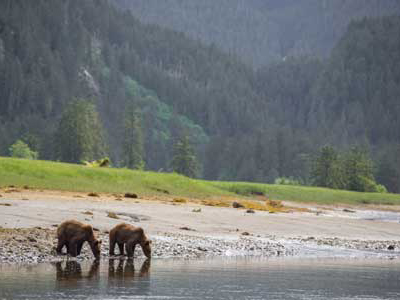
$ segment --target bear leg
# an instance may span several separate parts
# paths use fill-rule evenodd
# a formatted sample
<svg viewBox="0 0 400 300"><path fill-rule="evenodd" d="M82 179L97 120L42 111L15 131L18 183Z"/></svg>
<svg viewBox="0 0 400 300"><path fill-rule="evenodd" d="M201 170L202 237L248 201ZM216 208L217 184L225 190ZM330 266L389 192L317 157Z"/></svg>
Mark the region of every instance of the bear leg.
<svg viewBox="0 0 400 300"><path fill-rule="evenodd" d="M82 242L78 242L77 245L77 255L80 255L82 247L84 242L80 241Z"/></svg>
<svg viewBox="0 0 400 300"><path fill-rule="evenodd" d="M111 256L115 255L114 253L115 249L115 245L116 243L115 239L110 238L109 245L110 245L109 248L109 255Z"/></svg>
<svg viewBox="0 0 400 300"><path fill-rule="evenodd" d="M69 253L72 257L76 257L77 256L77 252L78 242L76 239L72 239L69 243Z"/></svg>
<svg viewBox="0 0 400 300"><path fill-rule="evenodd" d="M133 257L134 255L135 248L136 246L136 242L134 241L128 241L126 244L126 248L127 256L129 257Z"/></svg>
<svg viewBox="0 0 400 300"><path fill-rule="evenodd" d="M66 243L63 241L62 242L59 238L57 246L56 251L58 255L62 255L62 249Z"/></svg>
<svg viewBox="0 0 400 300"><path fill-rule="evenodd" d="M118 243L119 251L121 256L125 255L124 254L124 243Z"/></svg>

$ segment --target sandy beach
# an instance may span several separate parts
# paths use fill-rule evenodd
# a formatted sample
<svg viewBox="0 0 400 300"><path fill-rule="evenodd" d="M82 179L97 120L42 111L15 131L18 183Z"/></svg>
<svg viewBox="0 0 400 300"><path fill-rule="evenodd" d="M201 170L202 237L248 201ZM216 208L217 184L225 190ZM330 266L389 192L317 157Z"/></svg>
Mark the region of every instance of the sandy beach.
<svg viewBox="0 0 400 300"><path fill-rule="evenodd" d="M104 240L103 255L108 253L108 230L120 222L127 222L144 228L148 236L154 241L153 257L197 257L207 255L295 255L301 252L302 248L320 245L343 249L369 250L385 254L397 255L400 248L400 228L398 207L350 207L346 206L324 207L311 204L288 203L284 205L307 208L308 212L270 213L259 210L249 214L243 209L237 209L230 207L216 207L200 205L192 202L184 203L175 203L168 197L127 198L114 195L101 194L94 197L84 193L51 191L27 190L22 189L5 193L1 190L0 205L0 262L33 262L49 260L53 256L52 248L56 242L55 231L57 225L66 219L75 219L92 225L100 237ZM87 248L82 257L91 257ZM140 250L136 250L137 255L142 255Z"/></svg>

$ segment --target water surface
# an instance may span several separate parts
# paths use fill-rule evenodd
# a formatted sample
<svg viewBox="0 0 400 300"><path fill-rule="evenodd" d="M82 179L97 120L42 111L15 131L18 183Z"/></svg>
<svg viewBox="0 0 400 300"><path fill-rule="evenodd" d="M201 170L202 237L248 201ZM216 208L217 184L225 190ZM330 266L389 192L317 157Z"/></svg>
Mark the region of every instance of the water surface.
<svg viewBox="0 0 400 300"><path fill-rule="evenodd" d="M75 261L31 266L14 266L0 265L0 299L205 299L302 299L306 300L329 299L345 299L370 300L385 299L396 300L400 299L400 261L396 260L328 259L282 258L267 259L255 258L219 258L217 259L191 260L176 259L144 261L140 260L103 260L99 262L84 262L80 263Z"/></svg>

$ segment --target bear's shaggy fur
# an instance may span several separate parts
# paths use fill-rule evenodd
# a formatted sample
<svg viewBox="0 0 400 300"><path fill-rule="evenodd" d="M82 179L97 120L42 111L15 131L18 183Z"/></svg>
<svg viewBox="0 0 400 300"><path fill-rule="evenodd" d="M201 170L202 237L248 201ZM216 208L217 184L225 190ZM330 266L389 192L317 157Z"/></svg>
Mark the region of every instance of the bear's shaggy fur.
<svg viewBox="0 0 400 300"><path fill-rule="evenodd" d="M149 258L151 257L151 241L147 239L146 235L141 227L137 227L124 223L122 223L117 225L110 231L109 236L110 245L109 254L114 255L115 244L118 244L120 252L120 255L124 255L124 243L128 258L129 257L133 257L134 251L137 244L140 244L144 254Z"/></svg>
<svg viewBox="0 0 400 300"><path fill-rule="evenodd" d="M98 258L100 257L100 252L101 240L97 240L94 235L92 225L84 224L75 220L68 220L59 225L57 229L58 244L57 247L57 254L62 254L62 248L65 246L67 249L67 254L68 254L74 257L80 255L83 244L87 241L88 242L95 257Z"/></svg>

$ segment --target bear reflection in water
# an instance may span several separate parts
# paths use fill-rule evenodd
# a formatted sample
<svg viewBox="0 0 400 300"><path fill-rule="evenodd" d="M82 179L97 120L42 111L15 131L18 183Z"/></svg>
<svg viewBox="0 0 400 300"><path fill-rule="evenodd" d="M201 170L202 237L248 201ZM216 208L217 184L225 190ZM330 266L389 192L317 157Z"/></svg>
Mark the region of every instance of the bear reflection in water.
<svg viewBox="0 0 400 300"><path fill-rule="evenodd" d="M148 259L142 263L140 270L135 269L134 259L128 258L130 259L109 259L108 277L107 288L110 291L123 291L129 290L129 293L136 295L150 295L150 279L149 275L150 263L150 259ZM136 262L136 266L141 266Z"/></svg>
<svg viewBox="0 0 400 300"><path fill-rule="evenodd" d="M68 260L65 262L57 262L52 264L56 267L56 279L58 287L69 287L73 286L76 287L88 285L94 286L100 282L100 260L94 260L88 270L84 267L83 271L81 264L75 260ZM136 277L144 279L149 276L150 263L150 259L146 259L142 264L140 270L136 271L134 261L132 258L124 259L109 259L108 274L108 280L111 285L122 285L128 281L133 279Z"/></svg>
<svg viewBox="0 0 400 300"><path fill-rule="evenodd" d="M98 281L99 277L100 261L98 260L93 261L88 272L82 272L82 268L80 263L74 260L69 260L65 262L65 266L63 268L63 262L55 262L56 272L56 279L57 283L61 286L68 286L72 285L74 286L87 283L88 281L93 282Z"/></svg>
<svg viewBox="0 0 400 300"><path fill-rule="evenodd" d="M137 277L145 277L149 276L150 263L150 259L147 259L143 262L138 274L135 270L134 260L131 258L126 259L109 259L109 264L108 275L109 279L113 278L118 279L127 279ZM115 266L115 261L117 261L117 266Z"/></svg>

